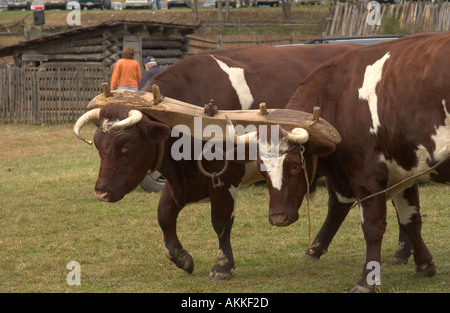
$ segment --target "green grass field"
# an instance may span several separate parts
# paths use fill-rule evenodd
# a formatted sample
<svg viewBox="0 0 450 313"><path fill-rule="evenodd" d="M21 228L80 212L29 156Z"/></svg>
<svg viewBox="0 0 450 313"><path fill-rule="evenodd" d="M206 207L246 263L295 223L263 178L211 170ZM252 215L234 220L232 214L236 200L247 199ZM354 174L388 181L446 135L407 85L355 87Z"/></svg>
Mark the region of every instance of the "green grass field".
<svg viewBox="0 0 450 313"><path fill-rule="evenodd" d="M93 191L99 165L99 158L95 147L86 145L74 136L71 125L36 126L32 125L0 125L0 292L224 292L348 292L360 277L364 259L365 245L360 225L358 209L353 209L334 240L327 254L318 261L305 260L303 255L308 243L308 225L305 205L301 207L299 221L286 228L277 228L268 223L268 197L265 185L251 186L240 191L232 237L236 266L231 281L211 281L206 278L216 258L218 243L210 222L209 204L192 205L184 209L179 216L178 232L181 241L196 261L193 275L186 274L165 258L162 234L157 223L157 205L160 194L147 194L139 188L117 203L101 203L95 199ZM384 238L382 254L382 277L381 292L450 292L450 264L448 203L450 186L425 185L420 188L424 218L423 235L437 265L437 275L431 278L416 277L412 258L408 265L396 266L388 264L396 248L398 229L394 210L390 204L388 212L388 228ZM326 214L326 190L320 186L311 205L312 236L318 232ZM81 286L68 286L66 278L70 271L65 266L71 261L78 261L81 267ZM83 130L85 135L93 134L95 128L91 126Z"/></svg>

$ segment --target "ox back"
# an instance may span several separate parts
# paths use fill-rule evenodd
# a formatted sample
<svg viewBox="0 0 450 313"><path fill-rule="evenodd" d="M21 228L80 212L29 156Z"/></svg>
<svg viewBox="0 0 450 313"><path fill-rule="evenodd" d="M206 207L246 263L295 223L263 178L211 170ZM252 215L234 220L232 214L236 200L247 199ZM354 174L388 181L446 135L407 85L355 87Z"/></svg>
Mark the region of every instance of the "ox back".
<svg viewBox="0 0 450 313"><path fill-rule="evenodd" d="M307 74L320 64L327 61L331 58L358 46L351 44L333 44L329 45L316 45L269 47L253 47L210 51L191 56L186 58L154 76L143 90L151 91L152 84L158 84L163 95L200 106L206 104L213 98L219 109L225 110L248 109L257 108L261 102L265 102L268 108L281 108L285 107L290 97Z"/></svg>
<svg viewBox="0 0 450 313"><path fill-rule="evenodd" d="M433 259L421 237L421 220L416 182L420 180L446 183L450 182L450 70L450 33L412 36L386 43L364 47L347 52L320 66L301 83L286 108L311 112L314 106L320 106L323 118L335 126L342 137L342 142L329 151L329 155L318 155L317 175L326 176L332 205L350 204L357 200L367 199L360 203L362 225L367 246L366 259L362 277L353 291L359 292L373 290L373 285L369 284L367 278L370 272L369 262L380 262L381 241L386 227L386 200L391 198L396 208L400 226L412 240L417 272L425 276L432 276L435 272ZM289 193L294 194L304 189L304 183L294 184L292 179L287 185L283 175L278 175L279 183L276 189L278 199L270 199L278 213L282 210ZM310 163L319 143L310 137L305 154L306 162ZM287 169L290 156L284 156L283 167ZM296 204L296 210L301 204L304 193ZM387 188L394 187L388 191L382 192Z"/></svg>
<svg viewBox="0 0 450 313"><path fill-rule="evenodd" d="M347 53L322 66L305 80L293 96L286 108L310 111L314 105L319 105L325 119L334 125L343 137L342 143L338 145L337 152L333 157L339 161L346 176L352 177L366 174L370 177L360 177L359 180L370 181L375 169L381 167L384 177L357 196L361 198L367 193L379 191L379 187L389 187L408 177L421 173L450 155L450 72L444 69L450 68L450 33L439 35L421 35L409 37L392 42L365 47ZM421 180L441 182L448 182L450 178L449 160L436 169L420 177ZM388 193L388 198L404 189L405 185L402 185ZM410 186L413 182L407 181L406 186ZM368 163L367 158L373 159Z"/></svg>

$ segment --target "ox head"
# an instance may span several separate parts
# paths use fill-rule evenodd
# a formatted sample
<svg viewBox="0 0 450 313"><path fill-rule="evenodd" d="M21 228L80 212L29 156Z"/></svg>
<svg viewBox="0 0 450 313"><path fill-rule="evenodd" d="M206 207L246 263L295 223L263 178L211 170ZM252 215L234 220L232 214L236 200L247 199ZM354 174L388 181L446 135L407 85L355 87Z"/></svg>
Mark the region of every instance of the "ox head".
<svg viewBox="0 0 450 313"><path fill-rule="evenodd" d="M315 188L315 179L317 168L317 158L327 156L336 150L336 144L321 136L311 134L303 128L294 128L287 130L280 127L279 137L274 140L273 136L265 136L266 143L261 142L261 135L259 140L260 152L258 158L258 167L265 178L269 191L270 198L269 207L269 220L271 224L278 226L288 226L299 218L298 211L307 192L313 192ZM266 155L264 150L267 148L260 149L263 144L267 146L278 145L278 149L269 148L273 151L277 151L277 155Z"/></svg>
<svg viewBox="0 0 450 313"><path fill-rule="evenodd" d="M97 181L94 188L97 199L103 201L114 202L119 200L136 188L146 175L148 170L155 166L162 158L162 145L169 136L171 130L168 126L151 120L139 111L131 109L128 105L112 103L102 108L89 111L79 118L74 127L75 134L81 139L91 144L93 142L83 138L80 133L80 129L90 121L94 121L99 127L94 135L94 143L99 152L101 162Z"/></svg>
<svg viewBox="0 0 450 313"><path fill-rule="evenodd" d="M289 128L277 127L260 128L257 134L247 134L240 136L235 135L235 142L247 142L253 140L257 141L259 153L257 161L259 170L264 177L268 186L270 198L269 207L269 220L271 224L279 226L288 226L299 218L298 211L307 192L314 191L318 157L324 157L334 152L341 139L339 133L326 121L322 120L313 126L308 122L306 127Z"/></svg>

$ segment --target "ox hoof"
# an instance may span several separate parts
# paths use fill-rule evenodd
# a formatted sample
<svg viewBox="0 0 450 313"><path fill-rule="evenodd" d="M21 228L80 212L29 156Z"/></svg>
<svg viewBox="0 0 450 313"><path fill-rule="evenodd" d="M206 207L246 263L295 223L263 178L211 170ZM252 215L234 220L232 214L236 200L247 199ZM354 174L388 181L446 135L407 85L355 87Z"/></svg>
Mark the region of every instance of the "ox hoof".
<svg viewBox="0 0 450 313"><path fill-rule="evenodd" d="M419 266L416 267L416 274L422 277L430 277L435 275L436 273L436 268L434 263L430 263L432 264L426 264Z"/></svg>
<svg viewBox="0 0 450 313"><path fill-rule="evenodd" d="M319 251L316 251L310 248L308 248L305 253L304 257L305 259L314 260L319 260L322 254L324 254Z"/></svg>
<svg viewBox="0 0 450 313"><path fill-rule="evenodd" d="M232 277L231 273L226 273L212 272L208 275L208 279L213 280L228 280L232 278Z"/></svg>
<svg viewBox="0 0 450 313"><path fill-rule="evenodd" d="M408 258L404 258L396 256L394 256L391 260L390 264L393 265L406 265L408 262Z"/></svg>
<svg viewBox="0 0 450 313"><path fill-rule="evenodd" d="M192 274L192 273L194 269L194 263L193 259L189 253L186 250L182 249L176 249L172 251L166 250L165 254L168 259L169 259L178 267L182 269L186 272L190 274Z"/></svg>
<svg viewBox="0 0 450 313"><path fill-rule="evenodd" d="M369 287L358 285L357 284L354 288L349 291L349 293L371 293L375 290L374 289L373 287Z"/></svg>

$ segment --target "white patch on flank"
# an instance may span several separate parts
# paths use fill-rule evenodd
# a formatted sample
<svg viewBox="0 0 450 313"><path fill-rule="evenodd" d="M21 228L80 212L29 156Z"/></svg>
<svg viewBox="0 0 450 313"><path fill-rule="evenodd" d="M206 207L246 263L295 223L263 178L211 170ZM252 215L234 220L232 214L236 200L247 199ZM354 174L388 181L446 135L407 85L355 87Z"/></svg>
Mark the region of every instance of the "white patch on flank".
<svg viewBox="0 0 450 313"><path fill-rule="evenodd" d="M233 211L231 215L231 218L233 218L235 213L236 203L238 191L239 187L236 187L231 184L229 189L228 190L230 194L233 199Z"/></svg>
<svg viewBox="0 0 450 313"><path fill-rule="evenodd" d="M383 57L371 65L367 66L365 71L363 84L361 88L358 89L360 99L368 101L369 108L372 120L373 127L369 129L372 134L377 134L378 129L381 125L378 114L378 105L377 101L376 88L377 84L381 81L383 65L390 56L388 51Z"/></svg>
<svg viewBox="0 0 450 313"><path fill-rule="evenodd" d="M431 160L431 156L430 154L423 145L419 145L416 150L416 158L418 161L417 165L409 170L405 170L403 167L398 164L396 160L386 160L385 156L382 153L379 157L379 161L385 163L388 170L388 187L389 187L401 181L402 180L426 171L430 168L427 161ZM419 180L426 181L431 181L430 174L434 172L434 170L423 175L419 178L412 181L410 180L404 183L389 191L386 195L387 199L392 198L396 194L415 183L415 181Z"/></svg>
<svg viewBox="0 0 450 313"><path fill-rule="evenodd" d="M360 214L361 224L365 224L364 223L363 208L361 204L359 204L360 212Z"/></svg>
<svg viewBox="0 0 450 313"><path fill-rule="evenodd" d="M395 208L398 214L399 222L404 225L405 225L409 224L411 219L412 215L418 212L418 207L409 205L408 201L404 198L403 194L405 193L401 192L395 195L394 195L392 199L395 205Z"/></svg>
<svg viewBox="0 0 450 313"><path fill-rule="evenodd" d="M245 79L244 70L241 68L234 67L230 67L222 61L217 59L211 55L212 58L217 62L219 66L229 77L232 86L235 90L239 99L242 110L246 110L250 108L254 101L253 97Z"/></svg>
<svg viewBox="0 0 450 313"><path fill-rule="evenodd" d="M432 139L435 143L435 149L433 153L433 157L435 161L439 161L447 157L450 153L450 114L446 107L446 102L443 98L442 103L445 114L446 117L444 121L444 125L437 127L435 125L436 134L431 136Z"/></svg>
<svg viewBox="0 0 450 313"><path fill-rule="evenodd" d="M335 191L335 194L337 198L340 203L352 203L356 201L356 198L348 198Z"/></svg>

